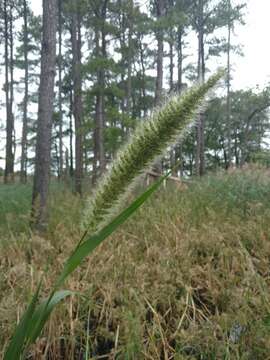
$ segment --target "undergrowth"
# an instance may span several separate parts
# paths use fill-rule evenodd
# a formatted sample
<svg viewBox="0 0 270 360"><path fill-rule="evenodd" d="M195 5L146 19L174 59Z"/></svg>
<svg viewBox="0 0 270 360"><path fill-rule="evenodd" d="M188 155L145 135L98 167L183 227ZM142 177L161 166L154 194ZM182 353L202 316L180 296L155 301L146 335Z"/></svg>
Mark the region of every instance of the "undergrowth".
<svg viewBox="0 0 270 360"><path fill-rule="evenodd" d="M85 359L88 353L88 359L199 359L270 359L270 274L269 270L270 252L270 172L264 169L253 168L212 175L192 182L186 188L177 189L172 186L148 201L127 223L99 248L67 282L68 288L85 294L82 298L72 297L53 314L45 328L43 335L31 349L28 359ZM81 200L63 186L52 192L50 201L51 217L47 235L42 238L28 231L28 220L31 194L30 186L8 188L1 184L0 251L0 354L3 354L14 327L36 286L41 273L49 266L49 275L45 276L43 293L48 292L65 259L80 237L78 224L83 205Z"/></svg>

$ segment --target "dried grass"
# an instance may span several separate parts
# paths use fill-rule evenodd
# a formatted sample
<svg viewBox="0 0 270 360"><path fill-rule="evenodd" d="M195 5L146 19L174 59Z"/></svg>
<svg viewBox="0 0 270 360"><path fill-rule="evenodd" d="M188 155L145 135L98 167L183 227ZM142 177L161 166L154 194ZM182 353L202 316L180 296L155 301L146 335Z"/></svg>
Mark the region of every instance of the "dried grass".
<svg viewBox="0 0 270 360"><path fill-rule="evenodd" d="M51 318L42 337L32 349L29 359L84 359L88 343L90 359L259 359L270 359L270 273L269 269L270 255L270 177L268 171L256 168L208 177L193 184L184 192L173 189L162 191L139 211L129 222L108 241L101 245L83 266L68 280L67 287L83 293L83 298L72 298L65 304L61 305ZM53 214L47 238L43 238L14 230L2 242L0 262L0 348L3 353L8 339L33 290L36 286L39 275L49 263L50 277L45 275L45 291L49 289L66 256L79 238L77 222L82 205L80 200L68 193L58 191L51 201Z"/></svg>

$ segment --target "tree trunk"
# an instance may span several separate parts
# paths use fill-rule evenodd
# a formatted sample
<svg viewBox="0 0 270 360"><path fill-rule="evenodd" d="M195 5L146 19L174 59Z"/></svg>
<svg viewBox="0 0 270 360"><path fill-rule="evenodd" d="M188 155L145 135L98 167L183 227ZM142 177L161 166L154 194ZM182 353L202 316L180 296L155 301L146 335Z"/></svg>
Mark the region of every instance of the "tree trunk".
<svg viewBox="0 0 270 360"><path fill-rule="evenodd" d="M126 105L126 111L127 115L130 115L131 111L131 104L132 84L132 63L133 49L132 44L133 24L133 0L129 0L129 4L130 6L128 19L129 21L128 44L128 61L127 82L127 95L126 100L127 98Z"/></svg>
<svg viewBox="0 0 270 360"><path fill-rule="evenodd" d="M178 69L177 88L180 93L181 92L183 83L183 31L181 26L179 26L178 29L177 49L177 71Z"/></svg>
<svg viewBox="0 0 270 360"><path fill-rule="evenodd" d="M169 44L169 57L170 61L169 68L169 84L170 92L173 92L174 90L173 76L174 70L174 59L173 44L173 40L172 35L171 33L171 38Z"/></svg>
<svg viewBox="0 0 270 360"><path fill-rule="evenodd" d="M72 17L72 28L71 32L72 40L72 50L73 60L72 69L74 93L73 112L74 117L75 121L75 192L82 195L82 187L83 165L82 137L82 110L83 112L82 103L82 86L81 63L81 16L78 7L76 7L74 2Z"/></svg>
<svg viewBox="0 0 270 360"><path fill-rule="evenodd" d="M72 89L70 89L70 102L69 121L69 147L70 157L69 174L72 179L74 175L74 171L73 154L73 126L72 122L73 120L72 116L73 112L73 98Z"/></svg>
<svg viewBox="0 0 270 360"><path fill-rule="evenodd" d="M99 126L99 132L98 136L99 142L99 156L100 170L100 174L102 174L106 169L106 160L104 142L104 138L105 116L105 93L104 95L105 89L105 72L103 68L102 68L100 72L100 108L99 117L100 121ZM105 59L107 58L106 47L106 37L105 28L106 10L107 2L106 0L103 8L102 11L102 19L104 20L102 30L101 36L102 42L102 58Z"/></svg>
<svg viewBox="0 0 270 360"><path fill-rule="evenodd" d="M99 144L101 140L99 137L101 135L102 137L103 132L100 131L100 127L102 112L102 108L100 92L100 71L98 70L97 78L98 86L96 97L95 110L95 122L93 138L94 136L94 154L93 165L92 182L94 186L97 182L98 174L99 151ZM99 29L96 29L95 34L95 45L96 57L99 58L100 56L100 42L99 38L100 36Z"/></svg>
<svg viewBox="0 0 270 360"><path fill-rule="evenodd" d="M146 83L145 76L146 78L145 63L144 53L143 50L142 40L140 37L139 42L140 59L141 71L142 75L141 78L142 82L141 91L142 96L144 100L143 103L143 117L146 117L147 113L147 107L145 102L146 96Z"/></svg>
<svg viewBox="0 0 270 360"><path fill-rule="evenodd" d="M47 218L47 205L49 186L50 165L51 155L51 135L53 108L54 88L56 57L56 39L57 17L57 0L43 0L43 27L42 31L43 35L42 41L41 60L41 69L38 106L38 121L36 147L35 172L34 177L32 205L32 219L33 223L38 229L43 230L46 228Z"/></svg>
<svg viewBox="0 0 270 360"><path fill-rule="evenodd" d="M232 159L231 138L231 87L230 76L231 64L230 60L231 40L231 18L230 20L231 14L231 4L230 0L228 0L228 12L229 16L228 21L228 29L227 50L227 92L226 107L227 129L228 146L227 161L227 167L231 166Z"/></svg>
<svg viewBox="0 0 270 360"><path fill-rule="evenodd" d="M24 81L25 88L23 104L23 122L22 133L21 150L20 179L21 183L26 183L27 177L27 138L28 116L28 80L29 82L28 75L28 19L28 9L27 2L28 1L24 0L23 4L24 8L24 51L24 64L25 68Z"/></svg>
<svg viewBox="0 0 270 360"><path fill-rule="evenodd" d="M201 85L205 80L205 66L204 43L204 5L203 0L199 0L198 11L198 81ZM205 120L204 118L204 114L201 112L198 119L197 126L197 138L196 161L196 175L201 176L204 174L205 170L204 143L205 143L204 136L204 124Z"/></svg>
<svg viewBox="0 0 270 360"><path fill-rule="evenodd" d="M183 89L183 30L182 26L178 26L177 41L177 88L179 93L181 93ZM176 150L180 164L180 177L183 177L183 151L182 140L180 140L178 144L176 146Z"/></svg>
<svg viewBox="0 0 270 360"><path fill-rule="evenodd" d="M58 0L58 40L59 44L58 53L58 92L59 114L59 178L61 179L63 176L63 117L62 96L62 0Z"/></svg>
<svg viewBox="0 0 270 360"><path fill-rule="evenodd" d="M106 168L106 162L104 144L104 131L105 121L104 117L105 113L105 101L104 97L105 85L105 77L104 68L100 66L98 70L97 79L98 88L97 90L95 112L95 118L94 141L94 156L93 175L92 180L95 185L97 178L97 176L102 174ZM96 29L95 38L96 54L97 58L101 58L106 59L107 56L106 51L106 42L105 23L107 8L107 0L105 0L102 5L100 13L98 10L98 16L101 23L102 21L101 30L97 27ZM100 44L100 36L101 38L101 47ZM98 167L99 169L99 175L98 172Z"/></svg>
<svg viewBox="0 0 270 360"><path fill-rule="evenodd" d="M5 82L6 104L6 154L5 158L6 160L4 178L4 183L9 183L14 181L14 164L13 141L13 133L14 129L12 109L13 93L13 76L13 66L11 56L13 51L13 47L12 32L13 32L12 25L8 28L12 21L12 10L10 7L10 12L8 15L7 0L4 0L4 26L5 48ZM10 37L10 58L9 55L9 47L8 41ZM9 80L9 74L10 70L12 70L10 83Z"/></svg>
<svg viewBox="0 0 270 360"><path fill-rule="evenodd" d="M174 60L173 35L171 31L170 35L169 48L169 90L171 94L174 90L173 80L174 70L174 63L173 58ZM177 175L177 168L175 167L176 163L176 145L172 145L170 149L170 167L172 170L172 175L176 177Z"/></svg>
<svg viewBox="0 0 270 360"><path fill-rule="evenodd" d="M14 32L13 25L13 11L16 10L12 7L15 6L11 4L10 7L10 115L12 127L12 137L11 135L12 141L11 139L13 157L12 158L12 173L11 177L12 179L12 183L14 180L14 164L16 145L15 130L14 123L13 102L14 104L14 45L13 30Z"/></svg>
<svg viewBox="0 0 270 360"><path fill-rule="evenodd" d="M163 39L164 35L163 33L163 29L159 28L156 35L157 39L157 73L156 82L155 101L155 105L159 105L162 98L163 78L163 66L164 48ZM165 7L164 0L158 0L156 1L157 11L157 19L160 20L165 14Z"/></svg>
<svg viewBox="0 0 270 360"><path fill-rule="evenodd" d="M69 152L67 148L66 147L65 154L65 177L66 181L67 181L70 174L69 156Z"/></svg>
<svg viewBox="0 0 270 360"><path fill-rule="evenodd" d="M163 68L164 46L164 38L163 29L159 28L157 31L156 35L157 41L157 74L156 79L155 100L155 104L156 106L160 105L162 99L163 79ZM164 0L156 0L157 19L160 20L165 14L165 5ZM162 160L158 159L153 166L153 170L157 173L162 173Z"/></svg>

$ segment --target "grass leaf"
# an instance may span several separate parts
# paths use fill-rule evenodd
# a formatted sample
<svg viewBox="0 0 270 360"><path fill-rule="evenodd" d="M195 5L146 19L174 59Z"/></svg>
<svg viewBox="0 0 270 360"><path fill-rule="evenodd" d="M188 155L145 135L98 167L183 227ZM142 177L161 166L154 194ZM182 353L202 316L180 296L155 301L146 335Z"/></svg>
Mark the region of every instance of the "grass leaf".
<svg viewBox="0 0 270 360"><path fill-rule="evenodd" d="M117 217L101 230L95 234L90 236L81 244L77 247L73 254L69 257L59 278L57 283L57 287L63 284L65 280L81 263L98 245L110 235L122 224L149 198L153 192L155 192L166 178L170 176L171 172L170 170L166 175L163 176L151 186L133 202L130 206L120 213Z"/></svg>
<svg viewBox="0 0 270 360"><path fill-rule="evenodd" d="M32 323L32 319L36 306L41 287L42 281L41 280L35 293L28 307L16 328L15 332L10 343L6 352L3 360L14 360L19 359L24 350L27 335L31 329Z"/></svg>
<svg viewBox="0 0 270 360"><path fill-rule="evenodd" d="M50 297L46 299L37 307L36 308L33 315L31 319L31 323L30 331L28 334L28 343L30 344L34 342L40 334L44 326L55 306L62 300L69 296L76 294L75 292L68 290L61 290L63 291L58 291L56 292Z"/></svg>

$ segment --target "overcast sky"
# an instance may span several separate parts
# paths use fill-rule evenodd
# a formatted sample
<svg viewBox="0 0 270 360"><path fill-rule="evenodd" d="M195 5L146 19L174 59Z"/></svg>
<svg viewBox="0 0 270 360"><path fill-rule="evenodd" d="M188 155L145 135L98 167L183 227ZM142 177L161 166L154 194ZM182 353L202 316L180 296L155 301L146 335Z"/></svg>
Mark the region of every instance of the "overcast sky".
<svg viewBox="0 0 270 360"><path fill-rule="evenodd" d="M269 19L270 11L270 0L248 0L248 6L245 17L246 25L244 26L238 26L236 30L237 40L243 45L244 57L242 58L238 58L235 62L234 85L238 88L249 86L250 87L254 87L258 84L262 87L270 81L270 45L269 41L270 23Z"/></svg>

